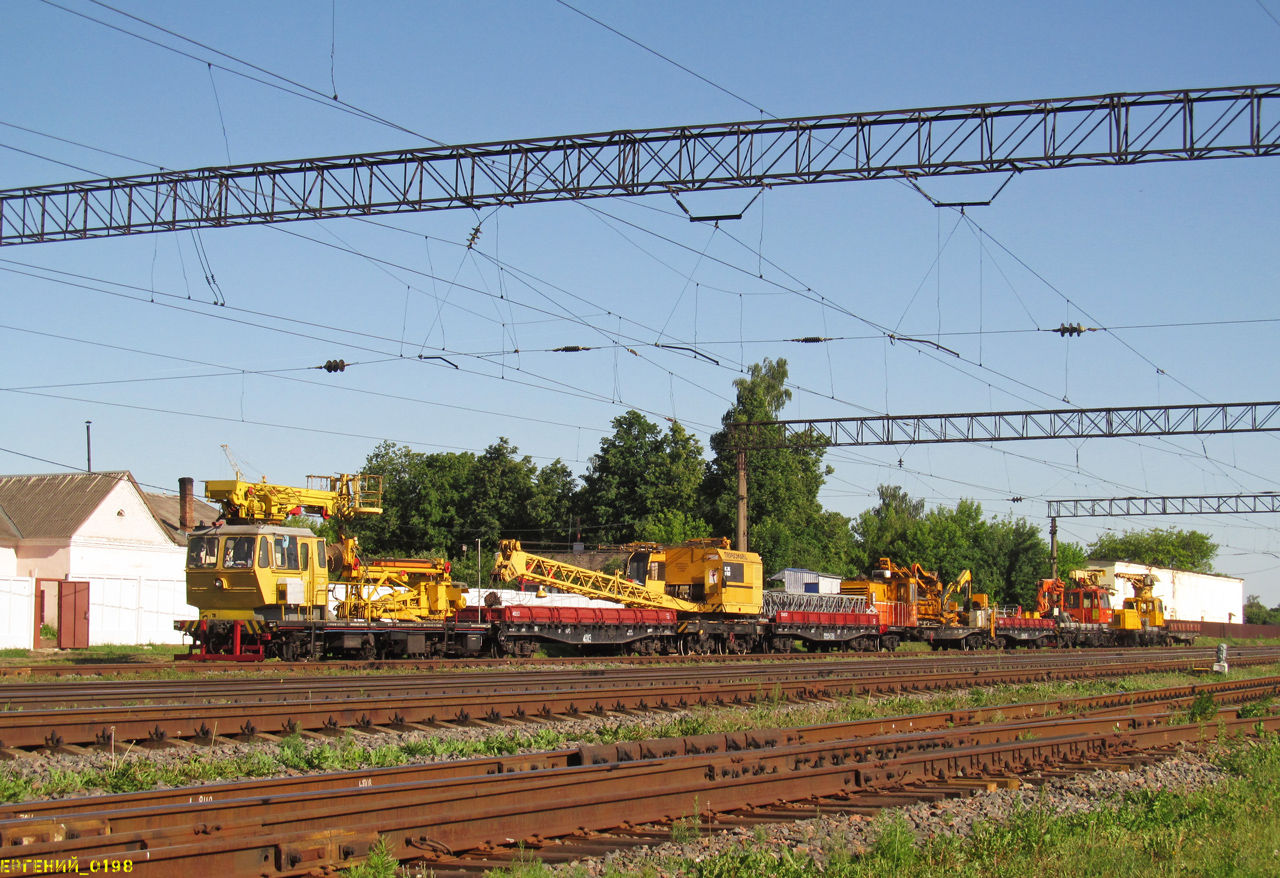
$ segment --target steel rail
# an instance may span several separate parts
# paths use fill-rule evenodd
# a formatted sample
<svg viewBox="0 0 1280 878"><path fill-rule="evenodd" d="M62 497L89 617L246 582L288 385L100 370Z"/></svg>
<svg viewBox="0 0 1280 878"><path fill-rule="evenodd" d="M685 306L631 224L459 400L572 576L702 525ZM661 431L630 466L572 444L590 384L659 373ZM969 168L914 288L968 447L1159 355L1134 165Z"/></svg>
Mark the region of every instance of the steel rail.
<svg viewBox="0 0 1280 878"><path fill-rule="evenodd" d="M1250 85L1219 88L1119 94L609 132L175 171L0 191L0 245L326 218L556 201L832 182L1034 170L1070 167L1267 156L1280 153L1280 85Z"/></svg>
<svg viewBox="0 0 1280 878"><path fill-rule="evenodd" d="M632 683L617 688L582 691L515 691L499 694L446 694L323 701L303 700L241 704L207 704L137 705L126 709L86 708L0 712L0 746L7 748L62 747L69 745L111 745L124 741L141 741L156 747L186 739L209 744L221 737L291 734L300 731L333 733L342 728L420 730L431 725L593 715L717 704L748 704L775 696L791 699L827 699L871 693L922 692L970 686L1100 677L1159 670L1186 670L1193 656L1156 660L1134 656L1131 662L1111 661L1098 663L992 666L915 674L853 675L761 682L753 679L711 685L701 681L643 687ZM1275 662L1280 650L1262 650L1235 659L1237 666Z"/></svg>
<svg viewBox="0 0 1280 878"><path fill-rule="evenodd" d="M1169 714L1119 718L1054 718L993 728L950 730L869 740L786 743L762 750L665 757L622 763L382 786L372 790L338 790L318 796L284 795L164 807L139 814L127 810L99 812L94 818L51 825L5 826L5 842L23 841L21 854L30 858L75 856L87 862L126 858L141 875L183 874L188 876L293 875L357 863L380 838L403 860L522 840L536 846L542 839L578 831L668 819L702 810L719 812L779 802L900 790L909 785L1032 771L1066 763L1078 766L1181 742L1211 740L1218 735L1280 729L1280 717L1224 718L1213 724L1168 725Z"/></svg>
<svg viewBox="0 0 1280 878"><path fill-rule="evenodd" d="M558 668L568 666L635 665L640 666L742 664L766 664L792 662L833 662L832 653L797 653L788 653L634 656L597 656L550 658L477 658L311 662L216 663L150 662L107 664L84 662L69 664L0 665L0 688L9 684L8 678L28 676L73 677L93 677L157 673L176 673L202 677L222 674L315 672L322 669L336 672L387 673L404 670L453 671L475 668ZM909 661L920 658L918 654L908 652L841 653L839 660L858 660ZM1110 651L1115 647L1079 648L1082 653ZM946 661L952 656L944 652L936 657Z"/></svg>
<svg viewBox="0 0 1280 878"><path fill-rule="evenodd" d="M779 742L857 740L975 726L993 726L1055 716L1098 717L1156 712L1167 708L1186 708L1199 693L1209 692L1218 704L1252 701L1280 694L1280 676L1215 682L1051 700L909 714L803 727L622 742L611 745L585 745L571 749L279 778L211 784L193 787L78 798L0 804L0 820L44 820L60 816L84 817L89 812L200 803L280 793L319 792L460 777L500 774L679 755L741 751L777 746Z"/></svg>
<svg viewBox="0 0 1280 878"><path fill-rule="evenodd" d="M1211 652L1182 647L1136 653L1116 649L1062 652L958 652L938 654L915 654L912 658L836 660L763 666L745 665L681 666L642 670L623 668L603 670L564 669L508 672L365 676L281 677L257 679L203 679L185 680L64 682L56 686L20 682L0 683L0 706L9 711L71 707L132 706L140 702L235 703L306 699L310 701L373 697L377 695L490 694L512 691L588 690L610 688L632 683L645 686L694 679L714 684L744 679L765 683L780 679L825 679L846 675L869 676L962 668L976 670L992 666L1046 667L1064 663L1074 665L1190 657L1198 659L1212 657ZM1277 648L1262 648L1262 654L1280 658ZM1237 654L1248 656L1247 648Z"/></svg>

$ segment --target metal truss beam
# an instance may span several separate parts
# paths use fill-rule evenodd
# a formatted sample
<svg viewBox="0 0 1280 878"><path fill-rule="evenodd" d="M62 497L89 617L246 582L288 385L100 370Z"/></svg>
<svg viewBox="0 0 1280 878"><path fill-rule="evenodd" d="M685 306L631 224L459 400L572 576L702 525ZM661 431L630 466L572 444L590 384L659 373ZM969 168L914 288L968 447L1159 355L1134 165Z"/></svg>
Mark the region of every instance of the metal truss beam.
<svg viewBox="0 0 1280 878"><path fill-rule="evenodd" d="M968 443L1022 440L1183 435L1254 432L1280 432L1280 402L1243 403L1121 408L1040 410L986 413L968 413L753 422L729 425L735 434L735 447L742 449L777 447L823 447Z"/></svg>
<svg viewBox="0 0 1280 878"><path fill-rule="evenodd" d="M1280 495L1272 493L1246 495L1216 495L1153 497L1134 497L1058 500L1048 500L1048 517L1105 517L1162 515L1280 513Z"/></svg>
<svg viewBox="0 0 1280 878"><path fill-rule="evenodd" d="M1138 93L615 132L210 168L0 191L0 245L311 219L607 197L833 182L1273 155L1280 153L1280 84L1181 91Z"/></svg>

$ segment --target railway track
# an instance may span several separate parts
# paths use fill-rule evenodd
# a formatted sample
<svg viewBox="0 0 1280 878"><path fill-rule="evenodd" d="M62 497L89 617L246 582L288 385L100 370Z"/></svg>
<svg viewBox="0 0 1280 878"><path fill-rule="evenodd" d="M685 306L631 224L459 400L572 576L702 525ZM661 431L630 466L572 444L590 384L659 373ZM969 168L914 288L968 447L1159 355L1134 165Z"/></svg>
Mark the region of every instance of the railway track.
<svg viewBox="0 0 1280 878"><path fill-rule="evenodd" d="M271 739L279 735L340 735L343 731L422 731L458 724L533 724L586 715L603 716L704 705L748 704L766 699L815 700L866 694L940 690L971 686L1116 676L1151 671L1186 671L1192 664L1212 661L1208 651L1180 649L1161 651L1106 651L1009 654L979 653L940 661L924 658L915 662L859 660L797 665L696 667L500 674L351 679L202 681L204 685L158 681L99 682L89 687L4 685L0 694L0 755L16 756L20 749L42 748L70 750L85 746L112 748L134 741L150 747L208 745L230 737ZM1233 662L1242 666L1280 661L1280 647L1238 651ZM67 696L89 700L88 706L56 699Z"/></svg>
<svg viewBox="0 0 1280 878"><path fill-rule="evenodd" d="M953 657L952 653L881 652L869 653L794 652L786 653L713 654L693 657L680 655L628 656L611 655L552 658L494 658L462 657L445 659L308 662L186 662L182 661L105 663L83 661L66 664L0 665L0 681L7 677L105 677L179 673L199 677L214 677L226 674L312 674L321 669L344 672L446 671L470 668L488 669L539 668L572 666L627 665L645 666L734 664L751 663L768 664L830 661L836 655L842 660L913 661L931 654L935 660L944 661ZM1080 648L1072 653L1115 652L1114 648Z"/></svg>
<svg viewBox="0 0 1280 878"><path fill-rule="evenodd" d="M0 707L9 710L35 710L68 707L132 706L141 703L201 703L332 699L386 695L452 693L489 693L536 683L538 688L585 690L613 685L693 678L713 683L744 679L766 682L783 678L820 680L847 675L867 677L1019 667L1031 670L1122 663L1131 666L1135 661L1200 660L1212 657L1210 652L1176 648L1156 651L1095 650L1060 653L960 653L938 656L916 654L913 658L829 658L823 662L799 661L761 666L750 663L685 664L641 669L625 666L617 668L555 667L493 670L480 674L468 672L355 676L279 676L245 679L220 679L121 681L68 681L52 687L46 683L0 682ZM1280 656L1278 648L1262 648L1259 654ZM1246 649L1237 654L1246 659L1252 654Z"/></svg>
<svg viewBox="0 0 1280 878"><path fill-rule="evenodd" d="M831 812L866 813L885 806L966 794L984 785L1017 783L1020 777L1143 762L1186 742L1280 727L1280 716L1242 719L1228 709L1216 722L1202 725L1176 722L1177 714L1205 692L1224 705L1280 693L1280 678L1272 677L977 710L949 711L821 726L647 741L538 754L53 802L28 803L0 808L0 842L9 858L92 863L128 861L138 874L235 877L299 875L357 863L380 838L401 860L424 859L437 875L470 874L510 863L518 851L533 850L556 859L660 840L673 819L699 814L708 829L736 827Z"/></svg>

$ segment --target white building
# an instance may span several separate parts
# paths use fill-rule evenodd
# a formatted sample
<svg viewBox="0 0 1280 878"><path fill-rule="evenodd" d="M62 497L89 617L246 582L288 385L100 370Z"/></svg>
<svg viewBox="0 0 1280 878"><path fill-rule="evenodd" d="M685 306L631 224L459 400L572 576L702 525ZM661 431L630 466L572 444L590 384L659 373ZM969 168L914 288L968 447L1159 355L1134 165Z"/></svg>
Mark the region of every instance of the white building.
<svg viewBox="0 0 1280 878"><path fill-rule="evenodd" d="M196 610L185 603L185 532L174 522L165 522L161 515L171 507L177 512L176 497L144 494L128 471L0 477L0 611L10 610L0 622L0 646L33 646L39 618L57 627L59 581L88 582L88 639L90 644L181 643L181 636L171 627L174 618L195 618ZM201 502L201 514L211 522L217 511Z"/></svg>
<svg viewBox="0 0 1280 878"><path fill-rule="evenodd" d="M772 582L783 582L785 591L792 593L840 594L841 577L816 572L802 568L786 568L768 578Z"/></svg>
<svg viewBox="0 0 1280 878"><path fill-rule="evenodd" d="M1119 607L1123 599L1132 596L1132 586L1122 578L1117 585L1115 573L1151 574L1155 578L1154 595L1162 600L1166 616L1183 620L1234 623L1243 623L1244 582L1241 578L1154 567L1121 561L1090 560L1090 566L1104 571L1099 580L1114 589L1113 605Z"/></svg>

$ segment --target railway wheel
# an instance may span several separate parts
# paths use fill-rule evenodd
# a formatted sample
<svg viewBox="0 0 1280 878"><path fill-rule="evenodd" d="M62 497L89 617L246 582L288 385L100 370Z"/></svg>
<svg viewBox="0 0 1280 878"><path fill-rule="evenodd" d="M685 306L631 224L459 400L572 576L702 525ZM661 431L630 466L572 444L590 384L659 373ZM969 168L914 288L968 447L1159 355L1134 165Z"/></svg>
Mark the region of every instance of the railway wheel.
<svg viewBox="0 0 1280 878"><path fill-rule="evenodd" d="M995 642L995 648L1002 650L1008 648L1009 642L1005 636L997 636Z"/></svg>

